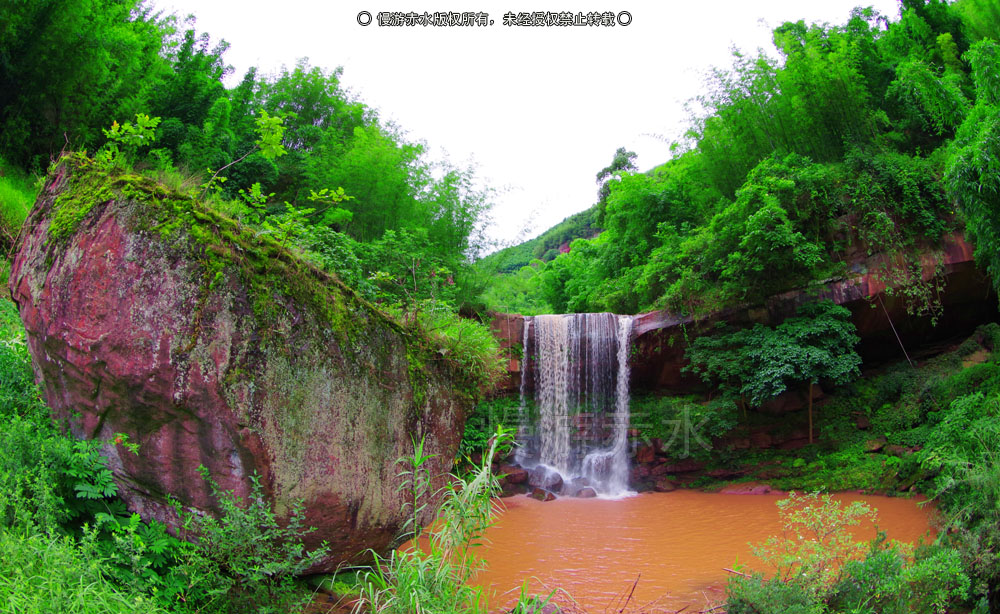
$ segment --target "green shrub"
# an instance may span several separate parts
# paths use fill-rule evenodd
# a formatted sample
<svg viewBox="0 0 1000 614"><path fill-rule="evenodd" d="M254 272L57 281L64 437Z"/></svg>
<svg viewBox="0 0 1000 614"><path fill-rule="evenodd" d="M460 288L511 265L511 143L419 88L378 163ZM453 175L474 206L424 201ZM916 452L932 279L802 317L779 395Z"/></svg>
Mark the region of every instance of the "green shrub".
<svg viewBox="0 0 1000 614"><path fill-rule="evenodd" d="M0 254L6 255L19 233L20 229L30 210L40 189L40 181L25 174L7 164L4 160L0 157Z"/></svg>
<svg viewBox="0 0 1000 614"><path fill-rule="evenodd" d="M935 401L941 406L945 406L956 398L978 392L988 396L993 396L1000 393L1000 365L991 361L970 366L941 381L934 386L932 391Z"/></svg>
<svg viewBox="0 0 1000 614"><path fill-rule="evenodd" d="M833 611L850 612L860 614L901 614L909 612L906 601L906 587L903 577L903 572L906 562L905 556L896 545L886 545L883 533L874 541L865 559L848 561L843 568L841 577L831 590L828 602Z"/></svg>
<svg viewBox="0 0 1000 614"><path fill-rule="evenodd" d="M711 457L714 453L711 447L712 440L730 432L738 424L738 413L736 405L731 399L721 397L702 404L693 396L663 397L650 395L634 397L630 403L631 427L638 429L641 439L660 438L668 454L680 458L690 456L701 459Z"/></svg>
<svg viewBox="0 0 1000 614"><path fill-rule="evenodd" d="M466 419L463 435L459 448L459 457L469 457L478 452L485 452L492 437L500 426L508 430L518 428L520 400L518 396L505 396L478 403Z"/></svg>
<svg viewBox="0 0 1000 614"><path fill-rule="evenodd" d="M909 612L932 614L944 614L954 604L963 602L968 596L971 581L967 575L959 551L951 548L935 546L918 549L913 564L904 571L903 578L910 588L908 603Z"/></svg>
<svg viewBox="0 0 1000 614"><path fill-rule="evenodd" d="M39 399L26 343L24 331L15 305L7 299L0 299L0 419L16 414L36 416L47 415L47 410Z"/></svg>
<svg viewBox="0 0 1000 614"><path fill-rule="evenodd" d="M266 500L258 477L253 475L251 493L245 501L230 491L221 491L203 466L198 469L208 484L222 511L220 518L185 510L176 504L183 526L182 537L193 538L196 548L186 551L179 572L188 579L188 595L178 595L190 604L197 603L199 612L254 613L284 613L298 610L308 598L295 583L295 578L324 557L327 551L325 543L315 550L307 551L301 538L313 530L303 524L303 507L301 501L293 506L287 519L281 524Z"/></svg>
<svg viewBox="0 0 1000 614"><path fill-rule="evenodd" d="M501 358L499 344L489 327L478 321L460 316L445 305L435 301L425 301L416 313L416 319L419 330L437 344L436 351L446 360L456 363L472 381L476 390L491 390L500 380L505 372L505 366Z"/></svg>
<svg viewBox="0 0 1000 614"><path fill-rule="evenodd" d="M858 501L848 504L833 499L831 495L814 493L801 496L792 491L787 498L777 502L784 529L784 538L772 537L754 548L754 553L776 569L776 577L787 582L801 584L804 589L818 598L825 596L839 578L843 563L863 556L864 544L856 542L850 528L859 525L864 519L873 520L875 514L866 503Z"/></svg>
<svg viewBox="0 0 1000 614"><path fill-rule="evenodd" d="M34 531L23 532L0 527L0 608L4 612L23 614L59 613L64 614L131 614L137 612L156 614L166 611L146 595L117 587L104 576L102 565L103 561L97 556L94 532L87 532L80 543L68 536Z"/></svg>
<svg viewBox="0 0 1000 614"><path fill-rule="evenodd" d="M800 584L784 582L776 577L767 580L762 574L757 573L749 577L734 577L728 582L726 590L727 595L726 610L727 614L821 614L824 610L823 604L816 600L814 596Z"/></svg>
<svg viewBox="0 0 1000 614"><path fill-rule="evenodd" d="M96 512L115 513L124 508L115 498L116 489L99 449L103 442L77 441L60 433L50 419L48 409L40 398L34 379L23 330L14 305L6 300L0 300L0 526L30 525L49 530L80 525L93 519Z"/></svg>

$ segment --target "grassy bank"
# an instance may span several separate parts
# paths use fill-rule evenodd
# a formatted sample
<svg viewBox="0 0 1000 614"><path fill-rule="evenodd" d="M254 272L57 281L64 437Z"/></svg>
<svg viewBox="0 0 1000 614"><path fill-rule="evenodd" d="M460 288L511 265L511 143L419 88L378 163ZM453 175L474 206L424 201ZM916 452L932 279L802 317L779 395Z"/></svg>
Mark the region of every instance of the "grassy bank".
<svg viewBox="0 0 1000 614"><path fill-rule="evenodd" d="M40 187L39 180L24 173L0 159L0 285L5 286L8 277L13 248L23 223L34 202Z"/></svg>

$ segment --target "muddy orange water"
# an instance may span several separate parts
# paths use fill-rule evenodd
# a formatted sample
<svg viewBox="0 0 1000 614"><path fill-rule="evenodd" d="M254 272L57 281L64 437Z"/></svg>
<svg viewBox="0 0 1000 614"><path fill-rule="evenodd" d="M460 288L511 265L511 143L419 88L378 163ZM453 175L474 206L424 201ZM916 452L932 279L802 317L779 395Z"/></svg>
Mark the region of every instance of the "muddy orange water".
<svg viewBox="0 0 1000 614"><path fill-rule="evenodd" d="M502 500L506 508L487 534L489 542L479 551L489 568L474 579L476 584L491 588L490 612L498 612L515 600L523 582L528 578L532 593L558 588L565 589L587 613L613 611L609 606L628 595L638 577L629 607L653 603L646 611L698 611L722 600L729 569L736 563L760 567L760 562L752 556L750 545L782 532L776 503L782 495L726 495L683 490L669 493L647 493L620 500L603 500L564 498L544 503L522 496ZM878 511L879 527L893 539L913 543L928 533L932 509L918 506L918 500L856 495L836 495L843 501L865 500ZM866 540L875 535L873 526L857 531L858 538Z"/></svg>

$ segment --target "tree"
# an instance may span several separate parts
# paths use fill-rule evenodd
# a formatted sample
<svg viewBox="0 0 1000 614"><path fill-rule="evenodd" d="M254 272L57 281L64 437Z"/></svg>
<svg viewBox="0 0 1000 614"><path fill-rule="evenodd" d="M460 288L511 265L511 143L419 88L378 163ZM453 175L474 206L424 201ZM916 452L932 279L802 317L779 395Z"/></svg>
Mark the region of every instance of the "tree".
<svg viewBox="0 0 1000 614"><path fill-rule="evenodd" d="M711 337L698 337L686 354L691 363L690 370L700 375L704 380L718 382L724 392L732 393L736 391L754 407L786 391L790 385L803 385L807 387L809 425L809 442L813 442L812 394L814 385L823 379L837 385L844 384L859 375L860 358L855 350L858 339L848 310L827 300L802 305L795 315L773 328L758 324L751 328Z"/></svg>
<svg viewBox="0 0 1000 614"><path fill-rule="evenodd" d="M606 202L610 192L610 181L624 171L635 171L639 170L635 163L636 153L627 150L623 147L619 147L616 151L611 163L606 167L598 172L596 176L596 181L599 187L597 208L596 223L603 228Z"/></svg>
<svg viewBox="0 0 1000 614"><path fill-rule="evenodd" d="M813 443L813 386L823 378L838 386L847 383L859 375L860 358L854 349L859 340L847 309L828 300L802 305L796 317L789 318L774 329L757 326L747 354L752 375L742 389L757 404L784 392L788 386L798 384L807 386L809 426L809 442Z"/></svg>
<svg viewBox="0 0 1000 614"><path fill-rule="evenodd" d="M1000 288L1000 44L990 40L984 40L974 45L965 56L971 65L976 89L976 104L958 130L951 148L951 154L946 173L947 189L966 214L967 228L976 246L976 257L985 262L996 288Z"/></svg>
<svg viewBox="0 0 1000 614"><path fill-rule="evenodd" d="M95 146L101 139L101 130L113 117L132 117L138 112L146 112L145 102L150 88L155 86L169 69L159 53L167 26L143 2L135 0L38 0L30 2L2 2L0 25L0 151L6 159L24 167L44 168L48 158L66 146L81 149Z"/></svg>

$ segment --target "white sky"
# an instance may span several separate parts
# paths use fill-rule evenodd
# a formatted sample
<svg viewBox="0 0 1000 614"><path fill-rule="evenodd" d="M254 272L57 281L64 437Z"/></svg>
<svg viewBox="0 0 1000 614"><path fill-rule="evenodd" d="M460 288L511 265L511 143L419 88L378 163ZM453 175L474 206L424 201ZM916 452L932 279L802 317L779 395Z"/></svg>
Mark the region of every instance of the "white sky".
<svg viewBox="0 0 1000 614"><path fill-rule="evenodd" d="M703 77L710 66L729 66L731 46L750 51L762 46L774 54L769 30L788 20L844 24L853 5L870 5L894 20L899 12L896 0L744 0L568 2L558 6L539 1L500 3L488 0L476 4L441 0L328 1L288 0L156 0L156 6L179 15L195 14L198 30L232 43L225 60L235 67L235 80L254 64L267 74L307 56L311 65L327 68L344 67L342 85L405 129L411 139L426 141L434 158L446 155L455 163L476 162L480 178L503 192L497 197L491 236L508 243L536 235L571 214L588 208L596 199L595 174L608 164L620 145L637 152L641 171L668 160L669 146L687 127L684 102L704 92ZM429 11L486 11L495 24L490 27L385 27L357 25L358 12ZM507 11L628 11L633 19L628 27L505 27L502 18Z"/></svg>

